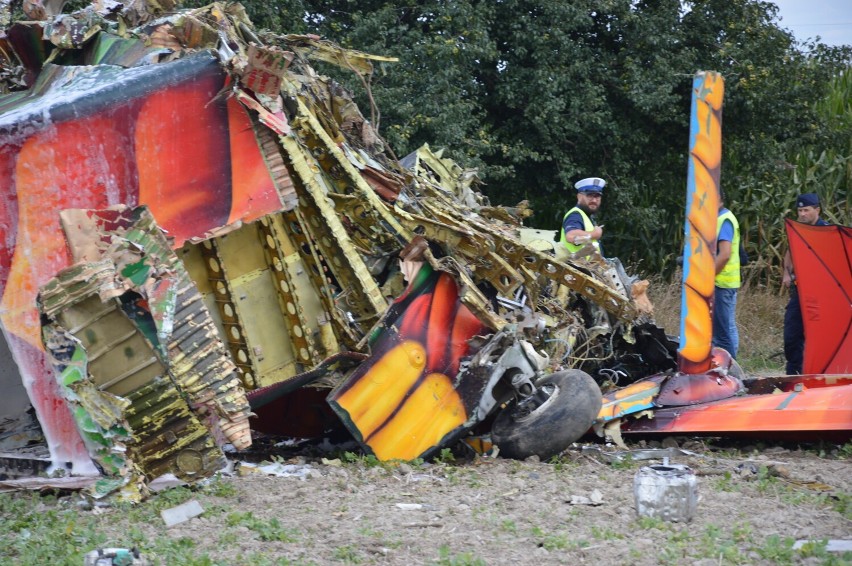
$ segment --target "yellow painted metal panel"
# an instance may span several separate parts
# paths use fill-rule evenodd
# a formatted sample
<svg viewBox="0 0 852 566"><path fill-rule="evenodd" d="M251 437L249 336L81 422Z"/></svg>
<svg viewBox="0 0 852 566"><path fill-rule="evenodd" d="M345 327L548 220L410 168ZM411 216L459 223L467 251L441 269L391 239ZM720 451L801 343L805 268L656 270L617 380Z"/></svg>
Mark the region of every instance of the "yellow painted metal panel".
<svg viewBox="0 0 852 566"><path fill-rule="evenodd" d="M261 382L268 381L263 377L266 372L284 365L295 363L295 356L291 346L291 342L281 315L277 294L273 285L273 280L267 269L262 277L256 277L246 280L233 282L236 305L240 312L241 317L246 323L243 329L247 342L252 349L257 362L256 375ZM294 367L292 374L297 373Z"/></svg>
<svg viewBox="0 0 852 566"><path fill-rule="evenodd" d="M96 386L113 394L123 396L147 383L155 377L165 375L166 371L152 350L150 345L120 309L115 301L102 302L97 295L92 295L81 302L68 307L57 316L57 320L80 340L87 353L89 371Z"/></svg>
<svg viewBox="0 0 852 566"><path fill-rule="evenodd" d="M203 258L198 248L198 244L187 243L185 246L176 252L186 269L190 277L196 285L199 292L205 296L214 292L210 282L207 277L207 273ZM210 312L217 311L214 307Z"/></svg>
<svg viewBox="0 0 852 566"><path fill-rule="evenodd" d="M268 268L258 230L253 222L244 226L240 229L216 239L216 243L228 276L231 281L253 271L262 270Z"/></svg>

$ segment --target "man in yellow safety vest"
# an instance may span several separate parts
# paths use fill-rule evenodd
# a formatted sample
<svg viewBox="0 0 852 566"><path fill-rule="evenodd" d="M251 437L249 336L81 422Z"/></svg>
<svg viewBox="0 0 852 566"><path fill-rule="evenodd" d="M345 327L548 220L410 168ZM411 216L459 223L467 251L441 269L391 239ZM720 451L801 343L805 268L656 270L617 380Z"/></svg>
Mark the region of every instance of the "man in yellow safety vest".
<svg viewBox="0 0 852 566"><path fill-rule="evenodd" d="M739 338L735 315L738 290L741 286L740 265L740 228L737 220L731 211L724 207L724 195L721 196L717 220L717 249L715 263L715 286L713 312L713 332L712 345L728 351L733 359L737 357Z"/></svg>
<svg viewBox="0 0 852 566"><path fill-rule="evenodd" d="M606 183L602 178L593 177L581 180L574 185L577 192L577 205L568 211L563 218L560 241L570 252L575 253L582 249L585 244L590 243L601 254L600 240L602 236L602 226L597 226L592 218L601 206L602 192Z"/></svg>

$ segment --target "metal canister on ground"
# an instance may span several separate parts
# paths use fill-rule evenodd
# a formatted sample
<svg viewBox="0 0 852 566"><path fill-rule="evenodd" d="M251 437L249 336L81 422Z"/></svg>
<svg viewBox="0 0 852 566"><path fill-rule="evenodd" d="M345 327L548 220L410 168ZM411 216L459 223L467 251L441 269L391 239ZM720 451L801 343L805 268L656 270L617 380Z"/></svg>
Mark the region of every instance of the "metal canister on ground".
<svg viewBox="0 0 852 566"><path fill-rule="evenodd" d="M634 478L634 492L636 509L639 516L656 518L667 521L676 522L689 522L693 517L696 510L698 497L697 490L697 479L694 473L688 466L676 464L665 464L643 467L636 474Z"/></svg>

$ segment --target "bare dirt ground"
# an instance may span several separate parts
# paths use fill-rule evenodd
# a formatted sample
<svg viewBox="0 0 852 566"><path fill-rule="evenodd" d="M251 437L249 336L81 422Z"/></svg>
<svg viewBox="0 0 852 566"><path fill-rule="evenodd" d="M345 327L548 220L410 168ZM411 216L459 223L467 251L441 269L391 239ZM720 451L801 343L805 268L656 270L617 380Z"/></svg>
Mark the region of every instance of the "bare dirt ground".
<svg viewBox="0 0 852 566"><path fill-rule="evenodd" d="M271 467L261 468L237 464L234 473L190 494L205 509L201 515L166 529L159 518L141 524L115 508L93 509L116 546L127 546L129 532L150 542L137 545L150 560L171 564L557 564L851 564L852 553L827 552L824 541L793 551L794 540L852 539L852 469L846 447L826 445L821 449L774 445L758 449L742 444L715 449L694 440L666 439L670 455L678 443L694 455L675 450L671 463L688 464L698 476L699 501L694 519L686 524L636 517L633 484L636 471L659 460L609 462L601 452L615 450L601 445L573 448L551 462L517 461L499 458L476 458L465 462L383 465L365 457L309 457L277 458ZM168 549L182 544L192 548L193 559L167 559Z"/></svg>

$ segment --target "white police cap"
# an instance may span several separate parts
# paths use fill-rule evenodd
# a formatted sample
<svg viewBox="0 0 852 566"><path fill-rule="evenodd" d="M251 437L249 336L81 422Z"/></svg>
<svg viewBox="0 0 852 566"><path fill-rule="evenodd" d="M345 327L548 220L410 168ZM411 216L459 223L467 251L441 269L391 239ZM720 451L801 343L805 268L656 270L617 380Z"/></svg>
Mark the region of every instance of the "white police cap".
<svg viewBox="0 0 852 566"><path fill-rule="evenodd" d="M603 179L595 177L591 177L579 181L574 185L576 190L583 193L590 192L602 193L604 187L607 182Z"/></svg>

